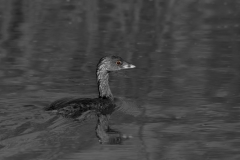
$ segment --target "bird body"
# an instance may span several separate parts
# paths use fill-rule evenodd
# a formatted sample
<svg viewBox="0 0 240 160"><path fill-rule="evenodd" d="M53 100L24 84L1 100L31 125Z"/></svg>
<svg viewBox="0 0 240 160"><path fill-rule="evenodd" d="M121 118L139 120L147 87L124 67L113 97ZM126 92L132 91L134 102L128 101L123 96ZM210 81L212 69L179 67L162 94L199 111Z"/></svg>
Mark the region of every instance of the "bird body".
<svg viewBox="0 0 240 160"><path fill-rule="evenodd" d="M90 110L96 112L94 113L108 114L110 111L111 108L112 110L115 106L114 101L110 99L96 98L74 98L70 97L68 98L63 98L55 101L46 109L47 111L54 110L60 115L61 115L64 117L71 118L75 118L79 117L83 113Z"/></svg>

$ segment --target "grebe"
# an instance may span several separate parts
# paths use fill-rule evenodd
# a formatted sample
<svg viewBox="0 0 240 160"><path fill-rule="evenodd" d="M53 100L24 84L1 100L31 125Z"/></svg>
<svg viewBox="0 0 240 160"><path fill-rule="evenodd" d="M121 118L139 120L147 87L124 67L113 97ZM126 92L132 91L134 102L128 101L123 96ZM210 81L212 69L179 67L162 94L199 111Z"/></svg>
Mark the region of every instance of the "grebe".
<svg viewBox="0 0 240 160"><path fill-rule="evenodd" d="M99 63L98 63L96 72L99 95L99 98L63 98L55 101L48 106L45 110L50 111L54 111L63 116L66 117L78 119L78 118L83 116L87 117L88 114L93 113L98 116L98 120L96 130L97 136L101 142L108 141L110 136L107 136L107 130L109 130L108 122L110 115L113 111L116 106L114 102L114 98L111 92L109 85L109 73L114 71L118 71L124 69L128 69L135 68L135 66L125 61L121 57L115 56L108 56L100 59Z"/></svg>
<svg viewBox="0 0 240 160"><path fill-rule="evenodd" d="M63 115L64 117L68 117L75 118L79 116L84 112L90 110L95 109L100 111L107 107L108 105L112 105L112 103L114 99L109 86L109 73L114 71L118 71L124 69L128 69L135 68L135 66L124 61L121 57L115 56L109 56L101 58L97 66L97 81L99 94L99 98L63 98L55 101L45 108L48 111L53 110L57 110L57 113Z"/></svg>

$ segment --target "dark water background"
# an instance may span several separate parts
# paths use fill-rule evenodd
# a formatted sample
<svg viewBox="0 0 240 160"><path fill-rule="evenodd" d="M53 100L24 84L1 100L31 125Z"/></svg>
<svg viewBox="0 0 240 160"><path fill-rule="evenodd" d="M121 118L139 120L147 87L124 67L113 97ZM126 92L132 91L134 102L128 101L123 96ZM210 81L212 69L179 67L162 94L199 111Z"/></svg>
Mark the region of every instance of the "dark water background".
<svg viewBox="0 0 240 160"><path fill-rule="evenodd" d="M41 0L0 0L0 127L0 159L6 160L85 159L100 159L113 160L118 159L159 160L240 160L240 17L240 0L234 0L139 0ZM91 120L83 124L76 123L62 118L56 118L52 115L43 111L43 107L57 98L72 96L87 97L96 97L98 93L95 77L96 64L101 57L106 55L118 55L138 67L134 70L124 71L120 74L112 74L110 85L114 96L128 98L138 104L142 111L141 116L137 118L127 114L120 113L113 117L111 122L113 127L118 129L123 133L131 135L134 137L126 141L121 145L100 145L95 135L95 119Z"/></svg>

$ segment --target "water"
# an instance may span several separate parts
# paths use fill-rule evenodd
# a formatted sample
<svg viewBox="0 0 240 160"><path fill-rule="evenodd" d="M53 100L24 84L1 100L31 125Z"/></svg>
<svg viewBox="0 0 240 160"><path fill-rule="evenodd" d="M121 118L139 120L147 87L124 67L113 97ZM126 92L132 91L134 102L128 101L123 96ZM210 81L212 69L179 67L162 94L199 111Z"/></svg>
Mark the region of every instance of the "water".
<svg viewBox="0 0 240 160"><path fill-rule="evenodd" d="M205 159L218 160L240 160L240 109L239 105L240 57L239 51L240 35L240 2L236 0L229 1L223 0L184 0L180 1L172 0L105 1L73 0L30 1L24 0L0 0L0 84L1 88L0 97L0 159L6 160L57 159L144 159L199 160ZM42 108L54 100L63 97L75 96L82 97L97 97L97 86L95 78L96 65L100 57L111 54L120 56L138 67L134 70L128 70L111 76L111 88L115 97L125 97L138 105L142 112L140 116L135 117L127 113L118 113L112 116L111 125L123 133L134 137L118 145L100 145L94 133L96 120L94 118L82 124L46 113Z"/></svg>

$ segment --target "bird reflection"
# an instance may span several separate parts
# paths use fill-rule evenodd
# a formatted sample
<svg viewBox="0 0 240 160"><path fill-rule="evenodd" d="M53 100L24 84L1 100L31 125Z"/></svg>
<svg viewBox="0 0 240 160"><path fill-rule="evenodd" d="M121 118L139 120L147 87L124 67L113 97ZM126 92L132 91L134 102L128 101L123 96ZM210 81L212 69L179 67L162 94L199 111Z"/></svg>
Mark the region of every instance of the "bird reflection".
<svg viewBox="0 0 240 160"><path fill-rule="evenodd" d="M122 134L121 132L115 129L112 129L109 124L111 115L113 112L119 110L121 107L122 109L122 102L120 103L119 99L115 99L115 101L110 100L108 99L104 99L104 106L96 108L92 108L92 109L82 113L81 116L77 117L75 120L82 122L87 120L93 117L96 117L97 119L96 127L95 129L96 135L98 139L100 144L121 144L123 139ZM98 99L99 101L103 101L103 99Z"/></svg>
<svg viewBox="0 0 240 160"><path fill-rule="evenodd" d="M122 140L121 132L114 130L109 127L109 115L105 115L101 114L97 116L99 117L98 118L97 123L95 131L96 131L96 135L98 138L100 143L103 144L107 143L108 144L121 144Z"/></svg>

